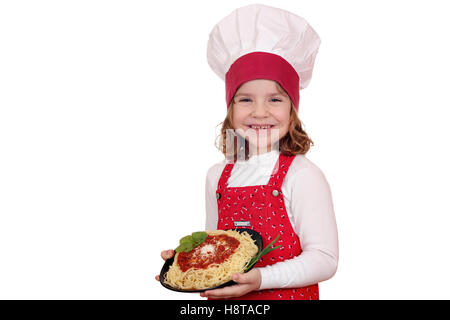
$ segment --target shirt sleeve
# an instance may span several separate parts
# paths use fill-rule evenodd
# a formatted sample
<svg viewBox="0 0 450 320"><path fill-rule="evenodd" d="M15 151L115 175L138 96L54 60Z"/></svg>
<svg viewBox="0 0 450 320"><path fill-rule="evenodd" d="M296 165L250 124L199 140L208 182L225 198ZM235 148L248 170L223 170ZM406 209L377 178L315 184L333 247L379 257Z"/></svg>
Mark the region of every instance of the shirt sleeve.
<svg viewBox="0 0 450 320"><path fill-rule="evenodd" d="M215 165L208 170L206 177L205 186L205 193L206 217L205 230L217 230L218 214L218 208L216 196L217 183L216 170Z"/></svg>
<svg viewBox="0 0 450 320"><path fill-rule="evenodd" d="M299 256L258 269L261 273L261 284L259 289L284 288L291 288L308 286L331 278L337 270L338 258L338 235L330 187L325 177L319 168L313 166L302 169L296 172L289 187L292 193L291 206L294 217L294 230L299 236L302 252Z"/></svg>

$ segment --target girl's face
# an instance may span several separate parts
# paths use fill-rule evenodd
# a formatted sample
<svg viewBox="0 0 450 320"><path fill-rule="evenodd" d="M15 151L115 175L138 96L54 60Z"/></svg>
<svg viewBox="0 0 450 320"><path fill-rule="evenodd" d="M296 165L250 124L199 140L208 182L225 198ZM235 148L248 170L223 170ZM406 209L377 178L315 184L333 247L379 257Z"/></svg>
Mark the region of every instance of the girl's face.
<svg viewBox="0 0 450 320"><path fill-rule="evenodd" d="M291 101L289 97L283 90L278 90L276 81L264 79L256 79L244 83L238 89L234 97L233 113L232 122L237 133L246 139L249 143L250 154L261 154L272 150L273 145L283 137L288 132L290 116Z"/></svg>

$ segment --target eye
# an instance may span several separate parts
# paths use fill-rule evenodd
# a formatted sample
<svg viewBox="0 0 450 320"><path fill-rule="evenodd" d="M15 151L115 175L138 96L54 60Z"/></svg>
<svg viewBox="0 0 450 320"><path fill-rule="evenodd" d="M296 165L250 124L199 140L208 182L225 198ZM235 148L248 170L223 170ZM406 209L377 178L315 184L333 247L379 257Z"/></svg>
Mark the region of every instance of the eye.
<svg viewBox="0 0 450 320"><path fill-rule="evenodd" d="M273 102L281 102L281 100L277 98L274 98L270 100Z"/></svg>
<svg viewBox="0 0 450 320"><path fill-rule="evenodd" d="M239 102L248 102L251 100L247 98L242 98L244 99L240 99Z"/></svg>

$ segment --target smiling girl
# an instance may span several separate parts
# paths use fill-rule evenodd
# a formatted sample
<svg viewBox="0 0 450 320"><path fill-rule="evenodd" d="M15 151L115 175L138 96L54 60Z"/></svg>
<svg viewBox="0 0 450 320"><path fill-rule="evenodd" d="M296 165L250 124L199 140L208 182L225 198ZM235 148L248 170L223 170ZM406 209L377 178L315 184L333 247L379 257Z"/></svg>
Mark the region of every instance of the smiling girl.
<svg viewBox="0 0 450 320"><path fill-rule="evenodd" d="M300 89L304 89L310 82L315 59L320 43L318 35L304 19L288 11L263 5L255 4L237 9L218 23L210 33L207 56L209 65L218 76L225 81L227 113L222 125L218 147L225 156L224 160L212 166L207 172L205 188L206 210L206 230L248 228L255 230L261 235L264 247L280 236L275 244L281 246L263 256L250 272L233 274L235 285L203 292L199 295L212 299L319 299L319 283L332 277L337 270L338 258L338 236L330 187L321 169L305 156L313 143L302 127L298 114ZM162 256L165 260L173 255L173 251L164 251Z"/></svg>
<svg viewBox="0 0 450 320"><path fill-rule="evenodd" d="M237 9L218 23L211 32L208 44L208 64L225 81L228 112L222 126L218 148L226 156L223 161L212 166L207 173L205 189L206 197L206 229L250 228L260 233L265 246L280 235L276 245L282 246L262 257L252 270L247 273L232 275L236 285L204 292L200 296L217 299L319 299L318 283L332 277L337 270L338 258L338 245L337 230L330 187L322 171L305 156L313 143L303 128L298 116L299 102L299 91L309 84L320 40L317 34L304 19L288 11L263 5L255 4Z"/></svg>

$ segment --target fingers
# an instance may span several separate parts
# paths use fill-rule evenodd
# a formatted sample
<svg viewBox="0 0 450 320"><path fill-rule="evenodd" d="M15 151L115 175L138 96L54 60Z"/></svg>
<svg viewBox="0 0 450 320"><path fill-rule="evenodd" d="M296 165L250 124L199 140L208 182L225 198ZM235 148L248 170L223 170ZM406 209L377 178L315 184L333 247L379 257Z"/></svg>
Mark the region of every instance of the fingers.
<svg viewBox="0 0 450 320"><path fill-rule="evenodd" d="M247 274L245 274L235 273L234 275L233 273L232 280L235 281L237 283L247 283L250 281L247 278Z"/></svg>
<svg viewBox="0 0 450 320"><path fill-rule="evenodd" d="M209 290L206 291L201 293L200 296L215 299L225 299L233 297L238 297L243 295L251 291L251 287L249 285L245 284L240 284L238 285L234 285L227 287L219 289Z"/></svg>
<svg viewBox="0 0 450 320"><path fill-rule="evenodd" d="M261 283L261 276L260 272L258 268L256 268L246 273L235 273L232 278L233 280L234 281L240 284L249 284L253 287L253 291L259 288Z"/></svg>
<svg viewBox="0 0 450 320"><path fill-rule="evenodd" d="M244 295L249 292L256 290L260 287L260 273L258 269L254 269L249 272L244 274L240 273L233 273L232 278L237 284L231 286L218 289L210 290L205 291L200 294L201 297L206 297L214 299L225 299L233 297L238 297Z"/></svg>
<svg viewBox="0 0 450 320"><path fill-rule="evenodd" d="M170 249L171 250L165 250L161 252L161 255L162 259L166 260L172 258L174 255L174 250Z"/></svg>
<svg viewBox="0 0 450 320"><path fill-rule="evenodd" d="M161 252L161 258L165 260L169 259L173 257L175 253L174 250L170 249L171 250L165 250ZM157 275L155 276L155 280L160 281L160 277L161 276Z"/></svg>

